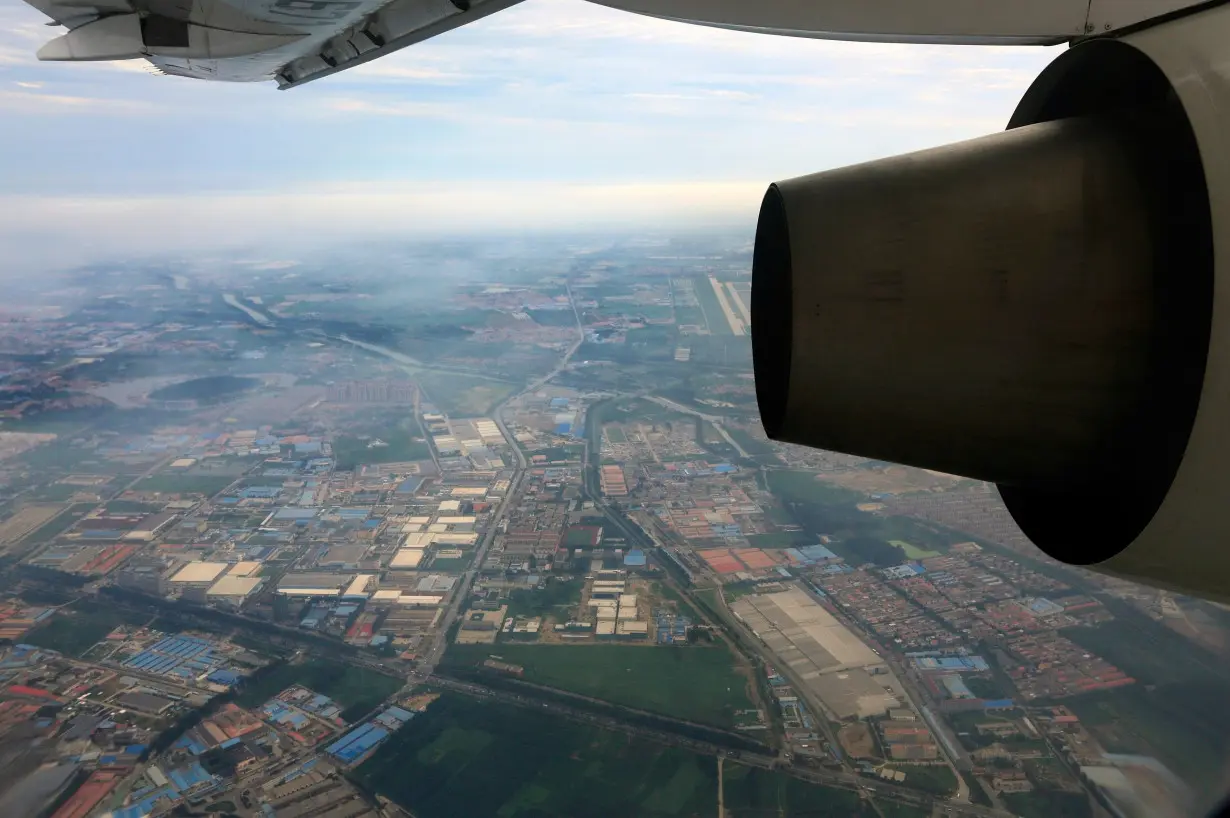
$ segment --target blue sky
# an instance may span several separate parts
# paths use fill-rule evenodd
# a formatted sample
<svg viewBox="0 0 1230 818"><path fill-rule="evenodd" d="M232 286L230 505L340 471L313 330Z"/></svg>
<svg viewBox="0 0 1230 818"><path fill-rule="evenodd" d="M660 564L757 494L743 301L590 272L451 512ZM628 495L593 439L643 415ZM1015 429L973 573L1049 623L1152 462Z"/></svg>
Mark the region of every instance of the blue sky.
<svg viewBox="0 0 1230 818"><path fill-rule="evenodd" d="M57 33L37 11L13 0L0 7L0 240L11 266L60 265L141 247L151 252L270 241L289 242L496 228L536 229L753 220L762 189L769 181L979 135L1002 128L1021 93L1057 50L1036 48L972 48L841 43L740 33L654 20L575 0L532 0L449 34L296 90L279 93L272 84L237 85L149 75L142 63L39 64L33 56L38 46Z"/></svg>

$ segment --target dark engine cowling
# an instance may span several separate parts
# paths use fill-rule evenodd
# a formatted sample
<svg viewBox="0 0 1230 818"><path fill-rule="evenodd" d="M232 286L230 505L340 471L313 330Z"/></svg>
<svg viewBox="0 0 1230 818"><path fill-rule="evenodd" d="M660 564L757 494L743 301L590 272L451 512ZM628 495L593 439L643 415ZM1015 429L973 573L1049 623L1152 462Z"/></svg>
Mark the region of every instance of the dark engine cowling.
<svg viewBox="0 0 1230 818"><path fill-rule="evenodd" d="M791 179L771 185L763 201L756 236L751 310L758 403L771 438L994 481L1014 518L1038 547L1060 560L1170 588L1230 601L1230 504L1230 313L1217 251L1227 217L1217 209L1230 194L1230 168L1220 134L1230 133L1230 91L1223 100L1215 53L1230 33L1230 15L1216 9L1115 39L1085 41L1064 53L1032 84L1005 132L944 147Z"/></svg>

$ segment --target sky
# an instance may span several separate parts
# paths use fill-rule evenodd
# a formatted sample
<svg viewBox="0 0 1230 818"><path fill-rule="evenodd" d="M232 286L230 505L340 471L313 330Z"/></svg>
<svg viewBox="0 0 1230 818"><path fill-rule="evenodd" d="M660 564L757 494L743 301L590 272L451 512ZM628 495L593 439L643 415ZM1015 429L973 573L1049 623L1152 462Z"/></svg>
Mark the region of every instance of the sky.
<svg viewBox="0 0 1230 818"><path fill-rule="evenodd" d="M288 245L491 230L524 231L682 225L746 225L750 236L762 191L775 180L978 136L1003 128L1021 94L1058 49L846 43L735 32L652 19L576 0L531 0L429 41L287 92L271 84L218 83L149 74L143 61L73 64L36 62L36 48L61 32L30 6L11 0L0 5L0 275L124 257L271 243Z"/></svg>

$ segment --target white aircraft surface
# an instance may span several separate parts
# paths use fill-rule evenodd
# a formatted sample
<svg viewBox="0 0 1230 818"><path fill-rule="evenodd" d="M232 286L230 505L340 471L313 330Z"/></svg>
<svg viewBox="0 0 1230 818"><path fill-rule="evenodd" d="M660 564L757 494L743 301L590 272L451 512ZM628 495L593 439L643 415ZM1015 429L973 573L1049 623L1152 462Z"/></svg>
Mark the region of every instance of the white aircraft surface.
<svg viewBox="0 0 1230 818"><path fill-rule="evenodd" d="M522 0L65 0L25 0L69 31L43 45L37 56L46 61L96 61L145 59L167 74L201 79L246 82L275 80L284 90L368 61L506 9ZM666 19L725 28L802 37L895 42L984 44L1052 44L1115 31L1196 3L1191 0L600 0L602 5Z"/></svg>

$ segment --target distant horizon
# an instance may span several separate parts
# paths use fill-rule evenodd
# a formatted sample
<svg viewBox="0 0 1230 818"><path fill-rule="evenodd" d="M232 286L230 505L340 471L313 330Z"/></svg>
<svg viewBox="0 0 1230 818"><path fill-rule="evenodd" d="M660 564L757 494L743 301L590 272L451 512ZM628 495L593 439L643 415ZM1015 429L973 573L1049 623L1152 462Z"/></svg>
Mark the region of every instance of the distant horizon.
<svg viewBox="0 0 1230 818"><path fill-rule="evenodd" d="M458 196L389 192L340 194L348 204L338 210L338 199L324 194L241 194L219 197L133 197L122 202L110 197L36 198L0 197L0 242L10 254L4 273L67 272L93 264L152 263L179 256L234 256L243 253L281 257L375 246L420 245L432 241L563 240L567 239L636 240L638 235L664 237L731 235L733 241L754 240L756 215L766 186L544 186L529 183L486 189L467 188ZM64 244L64 213L74 214L77 224L91 224L90 235L78 244ZM146 237L134 234L133 225L161 222L157 245L143 252ZM530 215L518 212L517 203L530 193L552 203ZM697 189L710 193L703 209L696 209L688 200ZM272 231L278 221L266 214L295 213L295 219Z"/></svg>

